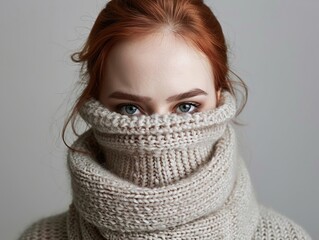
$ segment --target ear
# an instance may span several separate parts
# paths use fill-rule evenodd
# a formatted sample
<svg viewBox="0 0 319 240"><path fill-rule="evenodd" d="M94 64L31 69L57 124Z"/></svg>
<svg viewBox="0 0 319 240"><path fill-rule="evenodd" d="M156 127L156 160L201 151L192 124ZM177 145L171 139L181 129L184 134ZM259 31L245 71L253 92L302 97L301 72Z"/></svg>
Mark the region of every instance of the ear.
<svg viewBox="0 0 319 240"><path fill-rule="evenodd" d="M221 94L221 88L217 91L216 96L217 96L216 99L217 97L217 101L216 105L219 105Z"/></svg>

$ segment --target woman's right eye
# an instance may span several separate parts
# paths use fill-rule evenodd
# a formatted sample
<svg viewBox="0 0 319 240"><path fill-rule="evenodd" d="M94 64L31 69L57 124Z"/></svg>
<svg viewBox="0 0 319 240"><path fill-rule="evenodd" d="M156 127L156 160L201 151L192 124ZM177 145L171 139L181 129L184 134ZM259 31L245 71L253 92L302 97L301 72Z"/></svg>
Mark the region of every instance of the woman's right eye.
<svg viewBox="0 0 319 240"><path fill-rule="evenodd" d="M136 114L135 113L140 110L137 109L139 108L134 105L130 104L125 104L127 105L121 105L117 106L117 110L120 114L129 115L138 115Z"/></svg>

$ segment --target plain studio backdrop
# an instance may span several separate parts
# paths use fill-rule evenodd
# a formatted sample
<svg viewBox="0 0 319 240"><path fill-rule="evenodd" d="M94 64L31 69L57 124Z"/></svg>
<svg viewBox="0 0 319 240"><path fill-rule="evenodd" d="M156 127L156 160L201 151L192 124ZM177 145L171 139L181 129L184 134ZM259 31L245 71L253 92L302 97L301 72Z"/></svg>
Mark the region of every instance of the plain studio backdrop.
<svg viewBox="0 0 319 240"><path fill-rule="evenodd" d="M319 13L319 1L311 0L298 1L294 0L268 1L240 0L206 1L218 18L223 28L228 42L231 67L248 85L249 93L247 105L239 119L245 126L237 128L241 149L248 165L253 184L260 202L272 207L301 225L314 237L319 235L319 137L319 85L318 81L319 57ZM82 46L97 15L106 2L101 0L49 0L15 0L0 2L1 43L0 48L0 83L1 129L0 155L1 159L0 176L1 199L0 204L0 239L16 239L29 224L42 218L67 210L71 200L71 189L66 164L66 148L63 144L60 134L64 119L76 96L74 86L78 79L79 66L71 62L69 55Z"/></svg>

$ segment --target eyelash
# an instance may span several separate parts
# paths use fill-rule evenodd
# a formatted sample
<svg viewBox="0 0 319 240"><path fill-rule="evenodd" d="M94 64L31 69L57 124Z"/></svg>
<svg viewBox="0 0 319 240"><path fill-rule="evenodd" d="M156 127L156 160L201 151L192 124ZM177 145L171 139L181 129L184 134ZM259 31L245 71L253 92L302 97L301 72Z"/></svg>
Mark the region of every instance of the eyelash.
<svg viewBox="0 0 319 240"><path fill-rule="evenodd" d="M134 103L122 103L124 104L120 104L115 107L116 111L119 112L120 112L122 107L127 106L133 106L138 108L139 110L139 111L144 112L140 110L142 109L139 105L138 105ZM196 108L191 112L188 113L193 113L198 112L201 105L202 104L191 102L183 102L179 104L174 108L176 108L180 106L180 105L187 104L194 106Z"/></svg>

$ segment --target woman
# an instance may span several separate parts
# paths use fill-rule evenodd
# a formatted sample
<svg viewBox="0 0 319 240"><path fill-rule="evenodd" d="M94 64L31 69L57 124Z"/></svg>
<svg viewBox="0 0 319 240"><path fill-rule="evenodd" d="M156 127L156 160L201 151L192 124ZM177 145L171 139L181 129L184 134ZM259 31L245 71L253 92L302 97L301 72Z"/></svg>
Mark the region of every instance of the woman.
<svg viewBox="0 0 319 240"><path fill-rule="evenodd" d="M39 220L26 229L20 239L95 239L311 239L300 225L258 202L244 161L239 154L236 135L231 123L244 107L238 110L233 83L229 77L230 71L227 60L227 48L220 24L209 8L201 0L111 0L100 13L82 50L72 56L73 61L82 63L83 78L87 82L63 129L63 140L66 127L71 120L73 128L76 118L79 114L90 127L70 146L67 159L70 173L73 193L72 202L66 212ZM242 81L246 94L247 89Z"/></svg>

